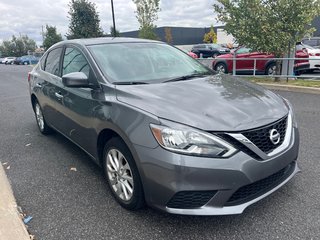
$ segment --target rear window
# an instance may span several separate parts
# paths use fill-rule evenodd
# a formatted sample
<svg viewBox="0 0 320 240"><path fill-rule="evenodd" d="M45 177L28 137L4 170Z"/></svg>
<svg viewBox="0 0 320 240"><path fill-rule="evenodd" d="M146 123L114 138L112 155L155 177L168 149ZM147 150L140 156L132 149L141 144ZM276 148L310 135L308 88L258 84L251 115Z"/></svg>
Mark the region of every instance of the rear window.
<svg viewBox="0 0 320 240"><path fill-rule="evenodd" d="M62 48L56 48L49 52L47 56L44 69L45 71L54 75L59 76L59 67L60 59L62 51Z"/></svg>

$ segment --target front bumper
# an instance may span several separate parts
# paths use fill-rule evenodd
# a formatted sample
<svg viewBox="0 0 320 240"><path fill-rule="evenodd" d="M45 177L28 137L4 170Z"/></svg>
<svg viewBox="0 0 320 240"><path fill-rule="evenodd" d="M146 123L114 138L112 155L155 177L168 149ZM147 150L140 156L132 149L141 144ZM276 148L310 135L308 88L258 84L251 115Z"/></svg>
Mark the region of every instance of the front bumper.
<svg viewBox="0 0 320 240"><path fill-rule="evenodd" d="M219 215L240 214L250 205L266 197L278 189L290 180L299 170L296 161L298 155L299 143L299 136L298 129L294 128L289 146L285 150L271 158L264 161L259 161L240 151L235 155L228 159L214 159L182 155L170 152L160 147L153 149L147 148L137 145L135 147L139 159L138 164L144 189L146 202L151 206L169 213L192 215ZM256 194L235 202L230 201L236 192L245 186L249 186L265 179L269 179L277 173L283 171L283 169L287 169L285 174L274 183ZM189 204L193 201L201 205ZM181 197L185 192L187 197ZM178 196L178 199L173 199Z"/></svg>

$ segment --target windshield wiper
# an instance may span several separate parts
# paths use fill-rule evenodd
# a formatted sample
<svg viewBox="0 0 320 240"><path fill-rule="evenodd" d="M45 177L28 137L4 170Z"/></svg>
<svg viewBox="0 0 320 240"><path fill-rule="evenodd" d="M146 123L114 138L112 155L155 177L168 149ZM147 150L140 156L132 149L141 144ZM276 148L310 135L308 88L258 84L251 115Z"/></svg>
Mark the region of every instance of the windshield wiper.
<svg viewBox="0 0 320 240"><path fill-rule="evenodd" d="M134 81L123 81L121 82L113 82L113 84L118 85L136 85L145 84L149 84L148 82Z"/></svg>
<svg viewBox="0 0 320 240"><path fill-rule="evenodd" d="M186 75L170 79L163 81L164 83L169 82L182 81L198 77L204 77L210 75L209 73L194 73L192 74Z"/></svg>

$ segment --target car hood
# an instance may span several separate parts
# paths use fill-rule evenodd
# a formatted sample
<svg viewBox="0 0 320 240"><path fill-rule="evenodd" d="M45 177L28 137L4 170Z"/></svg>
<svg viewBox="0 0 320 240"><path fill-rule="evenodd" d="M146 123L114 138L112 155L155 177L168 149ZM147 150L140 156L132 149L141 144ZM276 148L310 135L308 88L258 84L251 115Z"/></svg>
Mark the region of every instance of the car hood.
<svg viewBox="0 0 320 240"><path fill-rule="evenodd" d="M116 92L118 101L131 105L153 114L161 118L184 124L200 129L208 131L237 131L255 128L275 121L285 116L289 112L281 97L257 85L225 75L214 75L207 77L184 81L141 85L116 85Z"/></svg>

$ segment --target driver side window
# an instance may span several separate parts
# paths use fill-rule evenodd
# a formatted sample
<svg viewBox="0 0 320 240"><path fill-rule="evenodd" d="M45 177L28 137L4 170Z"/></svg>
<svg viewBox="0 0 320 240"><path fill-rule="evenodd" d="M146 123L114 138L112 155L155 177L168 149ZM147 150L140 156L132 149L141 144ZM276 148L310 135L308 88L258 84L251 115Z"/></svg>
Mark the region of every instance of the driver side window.
<svg viewBox="0 0 320 240"><path fill-rule="evenodd" d="M82 72L86 74L89 79L90 68L89 65L87 61L81 52L75 48L69 47L67 47L65 51L63 62L63 64L62 75L63 75L74 72Z"/></svg>

